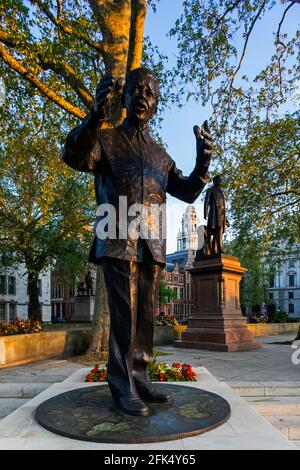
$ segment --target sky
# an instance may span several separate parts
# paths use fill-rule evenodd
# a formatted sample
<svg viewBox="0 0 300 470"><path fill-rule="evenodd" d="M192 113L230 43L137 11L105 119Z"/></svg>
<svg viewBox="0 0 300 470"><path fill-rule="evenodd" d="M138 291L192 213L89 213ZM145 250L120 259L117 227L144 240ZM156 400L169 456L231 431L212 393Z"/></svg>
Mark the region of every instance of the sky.
<svg viewBox="0 0 300 470"><path fill-rule="evenodd" d="M195 139L192 128L196 124L201 125L205 119L210 119L211 110L209 106L203 107L199 104L190 102L180 109L175 106L168 110L164 118L160 134L167 145L167 151L176 162L178 168L182 170L184 175L189 175L194 166L196 155ZM168 38L166 34L173 26L182 11L183 0L160 0L156 14L149 8L147 14L145 26L145 35L149 35L153 43L159 46L160 50L169 57L169 64L175 63L177 53L176 42L175 38ZM279 1L276 7L262 20L257 24L253 35L250 40L248 50L243 67L249 77L254 77L257 71L269 63L273 50L272 32L276 29L285 8ZM168 228L167 243L167 254L176 251L176 239L182 216L187 204L168 196L167 211L167 224ZM286 32L294 32L299 25L299 16L295 15L297 6L287 14L283 29ZM204 223L203 214L203 205L200 198L192 205L196 208L200 223Z"/></svg>

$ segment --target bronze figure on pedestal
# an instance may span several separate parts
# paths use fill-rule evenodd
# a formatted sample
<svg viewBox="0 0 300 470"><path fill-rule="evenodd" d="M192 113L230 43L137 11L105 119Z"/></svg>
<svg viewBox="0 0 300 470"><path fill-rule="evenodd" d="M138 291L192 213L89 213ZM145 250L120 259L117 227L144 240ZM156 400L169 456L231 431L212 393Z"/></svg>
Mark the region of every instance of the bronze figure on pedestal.
<svg viewBox="0 0 300 470"><path fill-rule="evenodd" d="M114 401L125 413L146 417L150 412L145 402L171 403L171 397L156 390L148 379L148 367L152 358L153 340L153 314L160 277L165 263L165 249L166 241L164 236L146 237L149 231L157 233L159 221L146 218L139 236L124 235L124 221L121 216L120 201L125 201L128 207L141 206L146 211L153 206L164 205L168 193L187 203L193 203L201 193L207 181L207 174L213 147L212 138L206 120L202 129L195 125L194 131L197 143L197 153L196 164L190 176L185 177L165 150L153 140L148 128L148 122L156 114L159 96L159 85L153 74L145 68L138 68L129 73L124 88L122 79L103 77L96 91L96 102L82 123L70 132L66 141L63 158L68 165L77 170L94 173L97 205L97 224L101 225L105 216L102 208L113 207L116 215L114 228L108 237L99 236L97 229L89 260L102 266L107 289L111 321L108 368L108 381ZM101 124L109 117L113 97L116 93L121 95L128 116L120 126L113 128L101 128ZM127 224L134 220L128 211Z"/></svg>
<svg viewBox="0 0 300 470"><path fill-rule="evenodd" d="M226 206L224 193L221 188L222 179L220 175L218 175L213 178L213 186L207 190L204 205L204 217L207 221L207 225L205 237L206 249L207 255L212 254L219 254L224 253L223 248L223 235L227 227L229 227L229 223L226 214Z"/></svg>

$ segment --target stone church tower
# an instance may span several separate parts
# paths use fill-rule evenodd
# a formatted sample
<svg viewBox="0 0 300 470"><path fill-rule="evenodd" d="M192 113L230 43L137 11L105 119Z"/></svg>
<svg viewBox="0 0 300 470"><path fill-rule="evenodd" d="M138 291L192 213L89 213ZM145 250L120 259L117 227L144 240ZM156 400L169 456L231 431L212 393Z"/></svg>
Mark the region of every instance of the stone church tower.
<svg viewBox="0 0 300 470"><path fill-rule="evenodd" d="M183 216L181 224L181 228L178 233L177 238L177 251L192 250L197 250L198 246L198 240L197 229L200 224L195 208L191 205L189 205L186 210Z"/></svg>

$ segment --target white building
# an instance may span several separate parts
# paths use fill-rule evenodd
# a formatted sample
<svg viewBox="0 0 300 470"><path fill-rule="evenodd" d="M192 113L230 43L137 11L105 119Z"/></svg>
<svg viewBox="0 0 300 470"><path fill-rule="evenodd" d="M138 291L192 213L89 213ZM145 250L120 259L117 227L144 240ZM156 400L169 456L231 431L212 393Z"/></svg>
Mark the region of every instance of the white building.
<svg viewBox="0 0 300 470"><path fill-rule="evenodd" d="M17 268L5 268L0 271L0 322L11 320L17 317L22 318L28 318L28 305L29 301L27 285L27 275L24 265L21 265ZM42 311L42 321L51 321L51 303L50 274L50 270L40 275L39 281L39 299Z"/></svg>
<svg viewBox="0 0 300 470"><path fill-rule="evenodd" d="M179 230L177 237L177 251L193 250L197 250L198 246L198 239L197 228L199 227L200 223L199 219L198 219L195 207L191 205L189 205L186 210L182 218L181 227Z"/></svg>
<svg viewBox="0 0 300 470"><path fill-rule="evenodd" d="M270 281L270 285L268 290L269 300L271 302L273 301L276 306L280 308L281 311L285 311L291 317L300 317L300 261L299 252L295 250L295 251L283 255L283 262L274 277Z"/></svg>

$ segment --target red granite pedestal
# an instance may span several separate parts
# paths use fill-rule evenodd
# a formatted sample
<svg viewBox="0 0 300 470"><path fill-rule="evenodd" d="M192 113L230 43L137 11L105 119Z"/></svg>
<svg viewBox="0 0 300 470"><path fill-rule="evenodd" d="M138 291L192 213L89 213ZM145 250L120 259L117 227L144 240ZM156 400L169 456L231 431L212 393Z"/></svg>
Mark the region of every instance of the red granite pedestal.
<svg viewBox="0 0 300 470"><path fill-rule="evenodd" d="M232 352L259 349L262 345L254 341L253 333L248 330L246 320L242 315L240 308L240 281L243 275L247 270L241 266L238 258L224 254L206 257L194 263L194 267L189 270L192 276L193 294L195 300L191 316L188 321L188 329L182 333L182 340L174 342L176 347Z"/></svg>

